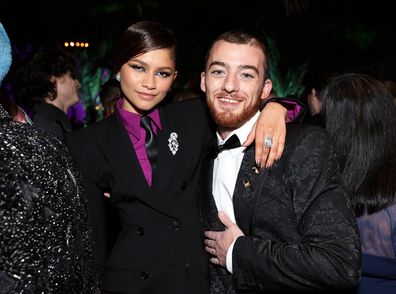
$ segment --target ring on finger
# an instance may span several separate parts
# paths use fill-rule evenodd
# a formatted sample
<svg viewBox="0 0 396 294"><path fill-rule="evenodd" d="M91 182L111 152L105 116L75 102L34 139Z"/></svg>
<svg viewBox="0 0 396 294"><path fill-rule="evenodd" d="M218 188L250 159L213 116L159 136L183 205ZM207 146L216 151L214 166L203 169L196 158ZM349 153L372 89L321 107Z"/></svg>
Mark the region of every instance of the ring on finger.
<svg viewBox="0 0 396 294"><path fill-rule="evenodd" d="M272 147L273 141L272 137L266 137L264 140L264 147L269 149L270 148Z"/></svg>

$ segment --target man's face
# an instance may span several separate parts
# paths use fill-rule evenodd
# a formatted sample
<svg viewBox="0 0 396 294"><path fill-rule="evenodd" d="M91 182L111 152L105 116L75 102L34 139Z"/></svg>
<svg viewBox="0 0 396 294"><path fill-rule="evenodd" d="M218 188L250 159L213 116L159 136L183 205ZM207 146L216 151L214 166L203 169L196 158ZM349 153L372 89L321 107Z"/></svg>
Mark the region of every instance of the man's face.
<svg viewBox="0 0 396 294"><path fill-rule="evenodd" d="M265 57L263 53L259 48L248 45L234 44L223 41L218 41L213 47L210 53L206 66L206 70L201 75L201 88L206 94L206 100L212 116L219 128L222 128L230 130L238 128L246 122L258 111L261 99L265 98L269 95L272 85L270 80L264 81L264 67Z"/></svg>

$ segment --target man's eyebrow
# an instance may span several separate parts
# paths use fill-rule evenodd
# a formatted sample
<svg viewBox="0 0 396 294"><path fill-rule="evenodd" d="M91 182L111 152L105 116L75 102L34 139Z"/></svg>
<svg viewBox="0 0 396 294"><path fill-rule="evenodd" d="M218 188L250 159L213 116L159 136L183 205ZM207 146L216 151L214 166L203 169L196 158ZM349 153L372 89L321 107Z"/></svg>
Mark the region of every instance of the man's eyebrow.
<svg viewBox="0 0 396 294"><path fill-rule="evenodd" d="M248 65L242 65L238 67L241 69L250 69L254 71L258 74L259 74L259 71L257 67L256 66Z"/></svg>

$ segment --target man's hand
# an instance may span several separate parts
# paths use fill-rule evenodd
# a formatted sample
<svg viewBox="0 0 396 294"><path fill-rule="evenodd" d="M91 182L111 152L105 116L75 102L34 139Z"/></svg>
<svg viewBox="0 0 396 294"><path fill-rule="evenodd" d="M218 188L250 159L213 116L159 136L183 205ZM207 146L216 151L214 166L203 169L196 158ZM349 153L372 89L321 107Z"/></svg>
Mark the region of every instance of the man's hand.
<svg viewBox="0 0 396 294"><path fill-rule="evenodd" d="M231 244L239 237L244 235L237 225L231 221L227 214L223 212L219 212L218 216L221 222L225 225L226 229L227 230L219 232L213 231L206 231L205 234L206 238L204 242L206 246L205 245L205 250L213 256L209 259L213 264L220 265L226 268L226 258L227 252Z"/></svg>
<svg viewBox="0 0 396 294"><path fill-rule="evenodd" d="M257 166L269 168L273 165L274 161L279 159L284 151L284 147L286 134L286 123L287 109L280 104L275 102L269 102L261 112L259 118L249 134L249 136L242 146L249 146L255 139L255 155ZM266 148L264 145L264 139L268 137L273 139L271 148Z"/></svg>

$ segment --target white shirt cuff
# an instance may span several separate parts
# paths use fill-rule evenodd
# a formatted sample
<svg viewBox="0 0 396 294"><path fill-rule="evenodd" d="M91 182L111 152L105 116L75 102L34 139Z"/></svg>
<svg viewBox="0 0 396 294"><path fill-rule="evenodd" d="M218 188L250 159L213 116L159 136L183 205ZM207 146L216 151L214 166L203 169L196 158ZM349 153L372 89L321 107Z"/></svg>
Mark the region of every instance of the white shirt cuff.
<svg viewBox="0 0 396 294"><path fill-rule="evenodd" d="M233 248L237 239L235 239L231 244L227 252L226 259L226 265L227 269L231 274L233 273L232 268L233 270L232 264L233 266L232 262L232 258Z"/></svg>

